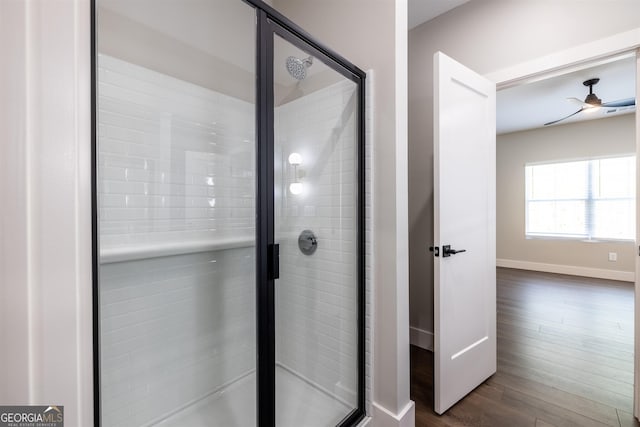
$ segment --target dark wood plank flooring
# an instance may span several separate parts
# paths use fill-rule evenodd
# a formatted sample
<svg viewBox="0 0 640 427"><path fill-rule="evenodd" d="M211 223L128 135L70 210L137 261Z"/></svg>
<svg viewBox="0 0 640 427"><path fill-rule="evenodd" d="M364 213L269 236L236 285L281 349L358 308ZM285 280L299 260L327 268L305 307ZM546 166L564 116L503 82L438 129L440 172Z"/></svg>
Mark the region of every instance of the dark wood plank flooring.
<svg viewBox="0 0 640 427"><path fill-rule="evenodd" d="M537 427L560 426L640 426L632 415L633 385L633 285L629 283L499 268L497 274L497 327L498 361L497 373L440 417L433 412L433 356L431 352L411 346L411 396L416 404L416 426L468 426L509 427L532 426Z"/></svg>

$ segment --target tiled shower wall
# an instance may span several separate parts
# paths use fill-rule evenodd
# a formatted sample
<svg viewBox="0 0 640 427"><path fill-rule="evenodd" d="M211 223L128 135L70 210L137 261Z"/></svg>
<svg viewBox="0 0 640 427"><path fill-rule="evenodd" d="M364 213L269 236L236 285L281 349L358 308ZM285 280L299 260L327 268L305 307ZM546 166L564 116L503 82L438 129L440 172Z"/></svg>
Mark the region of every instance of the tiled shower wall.
<svg viewBox="0 0 640 427"><path fill-rule="evenodd" d="M99 55L99 178L101 247L108 248L137 244L244 236L253 238L255 217L254 175L255 105L104 55Z"/></svg>
<svg viewBox="0 0 640 427"><path fill-rule="evenodd" d="M123 426L146 425L152 421L164 417L252 372L255 367L255 302L253 266L254 262L254 247L155 258L101 265L101 334L102 410L104 426Z"/></svg>
<svg viewBox="0 0 640 427"><path fill-rule="evenodd" d="M161 418L251 372L255 367L255 264L253 239L255 216L254 173L254 105L106 56L99 56L99 151L100 243L103 263L100 272L102 410L104 426L143 425ZM166 256L158 257L149 250L164 246Z"/></svg>
<svg viewBox="0 0 640 427"><path fill-rule="evenodd" d="M357 406L357 358L356 209L357 155L356 127L357 96L356 85L349 81L343 81L276 108L276 156L281 156L281 161L276 161L278 183L276 187L276 235L280 245L280 278L276 285L276 360L280 364L341 399L353 407ZM303 161L297 169L305 190L299 195L293 195L287 190L296 173L286 160L292 151L301 154ZM298 248L298 235L305 229L313 230L318 240L318 249L312 256L304 255Z"/></svg>
<svg viewBox="0 0 640 427"><path fill-rule="evenodd" d="M106 56L100 56L99 150L100 244L104 257L100 272L102 345L102 409L105 426L144 424L163 417L220 388L255 369L255 287L253 242L255 211L254 178L254 105ZM356 367L355 202L354 84L345 81L276 108L278 154L276 192L277 234L281 247L281 278L276 284L277 362L327 392L355 406ZM291 170L285 159L292 150L302 153L305 193L294 197L287 191ZM319 238L319 249L312 257L303 256L297 249L297 235L303 229L312 229ZM174 255L145 255L145 251L160 245L181 248Z"/></svg>

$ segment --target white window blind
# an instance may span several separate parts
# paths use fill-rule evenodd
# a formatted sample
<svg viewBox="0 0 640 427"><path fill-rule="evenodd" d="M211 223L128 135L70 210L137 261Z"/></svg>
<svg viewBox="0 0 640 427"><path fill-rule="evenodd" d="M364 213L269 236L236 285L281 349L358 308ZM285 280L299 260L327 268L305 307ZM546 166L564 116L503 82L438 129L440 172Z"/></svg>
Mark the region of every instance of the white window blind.
<svg viewBox="0 0 640 427"><path fill-rule="evenodd" d="M556 163L529 165L525 166L526 198L526 235L588 239L598 239L635 240L635 156L620 157Z"/></svg>

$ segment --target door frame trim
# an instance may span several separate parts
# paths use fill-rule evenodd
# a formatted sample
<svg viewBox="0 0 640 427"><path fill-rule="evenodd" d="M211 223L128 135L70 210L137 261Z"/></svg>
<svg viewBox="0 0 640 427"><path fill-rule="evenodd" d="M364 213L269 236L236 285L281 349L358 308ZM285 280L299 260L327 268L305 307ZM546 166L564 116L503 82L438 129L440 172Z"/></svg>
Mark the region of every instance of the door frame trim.
<svg viewBox="0 0 640 427"><path fill-rule="evenodd" d="M510 87L542 80L557 75L561 75L584 68L598 61L606 62L615 60L632 53L640 46L640 26L638 28L591 42L579 45L547 55L536 58L525 62L484 74L483 76L496 83L496 91Z"/></svg>

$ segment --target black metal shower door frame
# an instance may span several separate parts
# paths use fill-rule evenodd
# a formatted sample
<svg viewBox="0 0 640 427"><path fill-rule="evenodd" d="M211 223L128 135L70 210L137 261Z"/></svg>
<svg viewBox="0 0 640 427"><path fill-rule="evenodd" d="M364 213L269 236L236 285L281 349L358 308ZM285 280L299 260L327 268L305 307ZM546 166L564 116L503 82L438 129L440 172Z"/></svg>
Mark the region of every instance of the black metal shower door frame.
<svg viewBox="0 0 640 427"><path fill-rule="evenodd" d="M257 427L276 427L275 403L276 399L275 368L275 325L274 270L276 266L274 218L274 84L273 71L274 37L278 35L290 43L319 59L332 69L357 84L357 240L356 244L357 258L357 370L357 407L340 422L337 427L353 427L365 417L365 80L366 74L339 54L320 43L298 26L261 0L241 0L256 9L257 18L256 47L257 60L256 105L256 215L256 282L257 390ZM91 121L92 246L93 364L94 426L99 427L101 423L100 337L98 198L97 189L98 150L97 143L97 47L96 0L91 0Z"/></svg>
<svg viewBox="0 0 640 427"><path fill-rule="evenodd" d="M365 73L342 57L316 41L299 27L261 1L243 0L257 7L258 12L257 51L258 85L257 100L257 125L258 133L257 156L258 221L257 226L257 274L262 280L258 279L256 292L257 304L257 401L258 427L275 427L275 308L272 249L275 244L274 217L274 109L274 39L276 35L321 61L329 67L357 85L358 96L357 109L357 232L357 277L356 281L358 306L357 321L358 340L357 344L358 406L337 425L341 427L355 426L365 416L365 266L365 155L364 151L365 143Z"/></svg>

